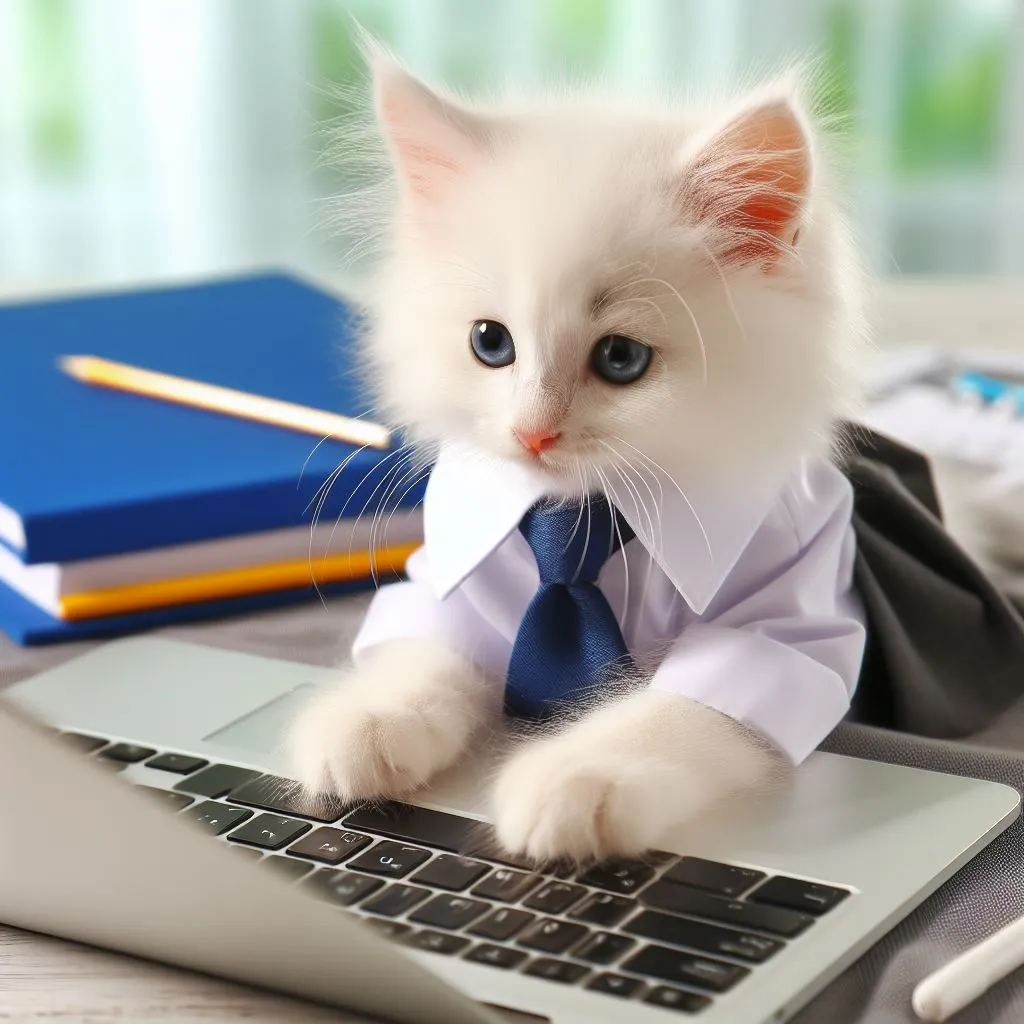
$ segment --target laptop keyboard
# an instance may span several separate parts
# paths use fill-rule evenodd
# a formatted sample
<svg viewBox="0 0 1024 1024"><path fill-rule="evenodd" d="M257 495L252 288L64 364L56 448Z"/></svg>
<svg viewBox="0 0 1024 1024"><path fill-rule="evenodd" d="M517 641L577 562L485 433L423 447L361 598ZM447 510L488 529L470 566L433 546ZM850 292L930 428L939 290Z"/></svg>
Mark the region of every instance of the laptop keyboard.
<svg viewBox="0 0 1024 1024"><path fill-rule="evenodd" d="M62 733L63 738L116 772L133 763L167 773L168 788L140 786L157 801L228 843L238 855L261 861L281 876L362 919L386 937L416 949L601 993L616 999L640 1001L691 1016L705 1010L851 895L847 888L689 856L652 851L639 860L615 860L581 869L564 863L538 867L508 856L492 847L486 827L474 819L397 802L350 806L333 797L309 797L292 781L229 764L212 764L200 757L74 733Z"/></svg>

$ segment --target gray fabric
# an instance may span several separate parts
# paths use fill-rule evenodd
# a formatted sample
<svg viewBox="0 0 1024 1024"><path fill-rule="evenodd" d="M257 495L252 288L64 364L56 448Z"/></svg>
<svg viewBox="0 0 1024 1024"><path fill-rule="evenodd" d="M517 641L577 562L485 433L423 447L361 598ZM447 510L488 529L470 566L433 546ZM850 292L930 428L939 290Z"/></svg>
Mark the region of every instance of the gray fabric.
<svg viewBox="0 0 1024 1024"><path fill-rule="evenodd" d="M913 985L929 971L1024 910L1024 839L1017 823L827 989L797 1017L800 1024L905 1024L915 1020L908 1001ZM327 666L343 660L366 607L366 596L274 611L242 618L162 630L162 634L209 645ZM843 725L825 745L836 752L997 780L1024 789L1024 703L1011 708L974 739L980 743L1016 747L1020 754L947 741L923 739L860 725ZM21 649L0 635L0 688L81 653L93 644L64 645L37 649ZM1024 972L1019 972L993 990L983 1001L957 1019L957 1024L1020 1024L1024 1019Z"/></svg>
<svg viewBox="0 0 1024 1024"><path fill-rule="evenodd" d="M854 702L856 720L920 735L945 738L964 737L984 727L1024 693L1024 625L1016 610L944 527L926 458L863 427L850 430L844 468L854 488L853 523L857 538L856 581L869 623L867 648Z"/></svg>

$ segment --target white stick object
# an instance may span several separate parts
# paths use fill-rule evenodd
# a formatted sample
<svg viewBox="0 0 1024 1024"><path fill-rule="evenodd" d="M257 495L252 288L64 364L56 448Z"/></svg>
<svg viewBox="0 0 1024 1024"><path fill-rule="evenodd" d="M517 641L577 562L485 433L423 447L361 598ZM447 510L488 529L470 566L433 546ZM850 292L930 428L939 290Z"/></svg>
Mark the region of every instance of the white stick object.
<svg viewBox="0 0 1024 1024"><path fill-rule="evenodd" d="M319 436L326 436L379 449L388 449L391 433L382 425L292 403L123 364L92 356L75 356L62 357L58 363L65 373L84 383L114 389L256 421Z"/></svg>
<svg viewBox="0 0 1024 1024"><path fill-rule="evenodd" d="M986 939L972 947L930 975L917 985L912 996L912 1006L919 1019L930 1022L945 1021L982 995L993 985L1024 964L1024 916L1010 923Z"/></svg>

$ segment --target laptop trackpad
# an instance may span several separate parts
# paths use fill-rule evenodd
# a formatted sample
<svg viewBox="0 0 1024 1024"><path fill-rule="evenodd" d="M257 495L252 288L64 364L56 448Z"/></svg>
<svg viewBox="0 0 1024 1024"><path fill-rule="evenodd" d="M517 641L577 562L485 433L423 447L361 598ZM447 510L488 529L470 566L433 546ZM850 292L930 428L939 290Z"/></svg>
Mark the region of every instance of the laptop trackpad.
<svg viewBox="0 0 1024 1024"><path fill-rule="evenodd" d="M203 738L204 742L215 743L252 754L272 755L279 750L287 728L307 701L315 687L311 684L303 684L224 726Z"/></svg>

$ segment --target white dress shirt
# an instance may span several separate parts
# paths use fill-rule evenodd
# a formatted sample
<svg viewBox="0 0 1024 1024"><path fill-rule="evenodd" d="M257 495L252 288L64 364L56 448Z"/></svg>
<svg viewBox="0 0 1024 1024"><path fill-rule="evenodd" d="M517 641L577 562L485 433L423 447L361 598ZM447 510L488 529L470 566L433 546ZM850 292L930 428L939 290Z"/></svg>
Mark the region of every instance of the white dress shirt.
<svg viewBox="0 0 1024 1024"><path fill-rule="evenodd" d="M650 685L697 700L763 733L795 763L802 761L846 714L858 678L865 642L862 607L851 581L856 542L851 524L852 490L846 477L829 461L808 462L780 489L729 498L689 487L684 495L668 478L649 473L608 492L636 536L606 563L597 582L617 616L625 642L638 664L654 667ZM545 495L545 480L529 466L493 460L466 449L451 447L443 450L428 483L424 506L425 544L408 560L408 580L385 586L377 592L353 648L355 659L371 646L398 638L435 636L470 657L503 687L519 623L540 582L535 558L517 526L527 510Z"/></svg>

